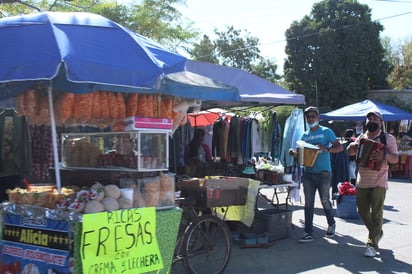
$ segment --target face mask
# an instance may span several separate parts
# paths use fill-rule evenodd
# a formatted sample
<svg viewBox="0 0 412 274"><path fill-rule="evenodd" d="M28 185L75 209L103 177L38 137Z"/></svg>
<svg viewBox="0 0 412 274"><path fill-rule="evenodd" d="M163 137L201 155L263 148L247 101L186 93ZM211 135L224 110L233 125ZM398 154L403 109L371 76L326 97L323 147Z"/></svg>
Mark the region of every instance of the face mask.
<svg viewBox="0 0 412 274"><path fill-rule="evenodd" d="M314 123L309 125L310 128L313 128L319 125L319 121L315 121Z"/></svg>
<svg viewBox="0 0 412 274"><path fill-rule="evenodd" d="M366 125L367 130L370 132L376 132L374 131L378 130L379 126L377 123L373 122L368 122Z"/></svg>

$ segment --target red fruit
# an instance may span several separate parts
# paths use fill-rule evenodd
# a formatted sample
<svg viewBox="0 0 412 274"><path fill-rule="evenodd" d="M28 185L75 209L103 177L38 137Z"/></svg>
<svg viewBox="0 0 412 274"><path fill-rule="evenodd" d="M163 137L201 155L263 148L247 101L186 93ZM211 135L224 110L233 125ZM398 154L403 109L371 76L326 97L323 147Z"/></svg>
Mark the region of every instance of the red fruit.
<svg viewBox="0 0 412 274"><path fill-rule="evenodd" d="M16 273L20 273L21 271L21 262L20 261L16 261L15 263L15 267L17 271Z"/></svg>
<svg viewBox="0 0 412 274"><path fill-rule="evenodd" d="M0 273L6 273L6 272L8 269L8 267L5 263L1 262L0 263Z"/></svg>

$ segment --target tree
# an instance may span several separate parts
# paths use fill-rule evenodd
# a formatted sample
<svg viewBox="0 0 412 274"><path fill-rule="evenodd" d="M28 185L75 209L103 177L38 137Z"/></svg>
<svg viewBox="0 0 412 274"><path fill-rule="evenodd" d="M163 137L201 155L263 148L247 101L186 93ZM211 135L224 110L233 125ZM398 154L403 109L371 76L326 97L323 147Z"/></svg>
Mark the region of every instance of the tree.
<svg viewBox="0 0 412 274"><path fill-rule="evenodd" d="M191 44L193 39L200 34L192 28L193 23L183 19L181 13L177 10L175 6L185 4L185 0L147 0L139 1L141 4L129 4L123 5L114 0L105 0L101 1L97 0L44 0L31 0L26 2L18 0L0 0L0 4L2 7L0 17L29 13L40 10L49 11L84 11L99 14L132 30L142 35L157 41L165 46L174 49L181 47L186 47Z"/></svg>
<svg viewBox="0 0 412 274"><path fill-rule="evenodd" d="M387 58L390 62L392 66L392 70L389 76L389 84L391 88L396 89L412 89L412 37L405 40L403 44L401 43L397 46L391 45L389 39L386 39L384 45L387 51Z"/></svg>
<svg viewBox="0 0 412 274"><path fill-rule="evenodd" d="M286 48L287 58L284 65L285 79L289 84L289 88L305 95L306 103L314 105L318 105L322 111L326 111L361 100L366 99L368 89L387 88L386 78L389 72L389 64L384 59L384 50L379 39L379 33L384 29L379 23L371 21L371 12L367 5L362 5L356 1L346 0L325 0L314 4L311 15L306 15L300 22L295 21L286 32L287 43Z"/></svg>
<svg viewBox="0 0 412 274"><path fill-rule="evenodd" d="M140 5L132 5L128 14L128 20L125 25L142 35L153 39L166 46L176 49L179 47L188 47L199 34L193 27L193 22L186 21L182 18L182 14L177 10L175 6L184 4L186 0L144 0Z"/></svg>
<svg viewBox="0 0 412 274"><path fill-rule="evenodd" d="M72 0L53 0L55 1L48 0L44 1L40 0L29 0L25 1L19 0L0 0L0 4L2 7L0 17L5 17L15 15L31 13L35 11L86 11L95 5L100 2L97 0Z"/></svg>
<svg viewBox="0 0 412 274"><path fill-rule="evenodd" d="M249 72L266 79L275 83L281 77L276 72L277 66L274 60L266 59L260 55L259 44L259 39L251 36L249 32L234 29L234 26L229 26L226 31L221 31L215 30L216 39L212 41L207 35L204 35L202 40L198 43L194 44L193 48L188 50L188 52L194 60L203 61L242 69Z"/></svg>
<svg viewBox="0 0 412 274"><path fill-rule="evenodd" d="M195 45L193 49L189 49L188 52L193 56L195 60L212 63L217 64L219 64L216 47L214 44L207 35L204 35L202 40L198 43L200 44L195 44Z"/></svg>

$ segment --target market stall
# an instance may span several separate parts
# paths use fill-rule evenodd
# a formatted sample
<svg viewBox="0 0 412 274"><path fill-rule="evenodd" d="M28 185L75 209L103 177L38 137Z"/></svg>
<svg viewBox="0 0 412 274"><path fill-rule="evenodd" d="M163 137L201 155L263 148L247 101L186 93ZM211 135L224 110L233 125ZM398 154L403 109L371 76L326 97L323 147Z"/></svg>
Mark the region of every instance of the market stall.
<svg viewBox="0 0 412 274"><path fill-rule="evenodd" d="M155 271L165 273L169 271L181 212L174 207L174 186L173 175L168 173L168 141L173 128L183 120L188 107L214 96L224 100L239 100L237 89L196 74L180 73L186 58L164 48L158 44L100 16L86 13L64 13L42 12L36 14L0 19L0 37L5 41L0 57L0 99L15 97L17 114L26 116L30 125L30 132L49 133L48 139L40 142L48 151L43 150L35 143L39 162L49 161L44 167L52 167L50 181L57 187L46 189L37 189L28 184L26 189L15 188L9 194L10 203L3 204L2 210L5 214L1 254L2 267L7 267L11 273L31 273L51 271L62 273L100 272L105 271L128 273ZM76 173L76 181L65 181L70 173ZM132 189L132 196L123 193L122 188ZM91 181L90 172L98 177Z"/></svg>
<svg viewBox="0 0 412 274"><path fill-rule="evenodd" d="M296 190L299 185L288 176L291 172L289 167L283 168L281 160L281 154L282 132L275 113L268 111L269 114L262 118L261 112L245 111L238 114L240 107L260 106L297 105L304 104L304 96L286 90L266 80L239 69L202 62L188 61L186 65L186 70L202 74L235 86L240 90L240 102L227 102L211 101L206 104L202 104L202 111L194 113L189 116L192 127L203 127L210 136L207 143L210 147L215 161L207 164L196 177L222 177L240 181L246 177L249 181L247 203L244 205L219 208L215 211L224 218L241 222L256 232L267 229L287 214L285 220L290 220L290 212L283 212L291 198L296 198ZM256 209L256 199L264 196L273 206L269 214L264 214ZM188 141L184 142L186 136L191 136L193 128L183 129L174 136L180 151ZM207 107L222 106L232 112L227 116L228 111L223 109L215 111ZM272 230L271 240L280 239L277 237L285 237L286 233L279 236ZM195 169L189 168L180 172L184 174L189 174ZM265 223L257 229L253 221ZM287 231L288 222L284 221L282 231ZM278 198L280 193L285 194L285 200ZM238 107L233 111L230 107ZM178 163L184 162L179 158ZM301 121L303 126L303 112Z"/></svg>
<svg viewBox="0 0 412 274"><path fill-rule="evenodd" d="M412 114L399 108L370 100L366 100L348 105L343 107L326 113L320 114L321 119L327 120L338 121L342 120L345 121L364 121L368 112L373 111L377 111L381 113L383 118L385 129L388 132L392 134L397 138L399 155L399 163L395 165L390 165L390 170L393 175L399 175L411 178L410 164L412 160L411 146L407 136L403 136L397 135L397 132L392 131L393 123L395 122L399 124L404 121L404 133L406 133L410 127L410 122L412 119ZM391 122L391 126L387 125ZM395 128L399 128L402 126L398 126Z"/></svg>

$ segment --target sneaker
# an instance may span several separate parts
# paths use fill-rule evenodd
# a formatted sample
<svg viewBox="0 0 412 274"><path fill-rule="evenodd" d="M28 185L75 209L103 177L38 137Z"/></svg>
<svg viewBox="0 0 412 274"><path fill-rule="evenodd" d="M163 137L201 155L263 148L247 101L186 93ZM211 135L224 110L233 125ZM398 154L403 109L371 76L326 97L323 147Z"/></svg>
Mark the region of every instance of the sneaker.
<svg viewBox="0 0 412 274"><path fill-rule="evenodd" d="M307 234L306 234L301 238L300 237L299 242L302 243L310 242L314 240L312 236L313 235Z"/></svg>
<svg viewBox="0 0 412 274"><path fill-rule="evenodd" d="M325 236L331 238L335 236L335 234L336 224L332 224L334 225L330 225L328 228Z"/></svg>
<svg viewBox="0 0 412 274"><path fill-rule="evenodd" d="M364 255L367 257L375 257L377 253L374 247L369 245L368 247L367 245Z"/></svg>

